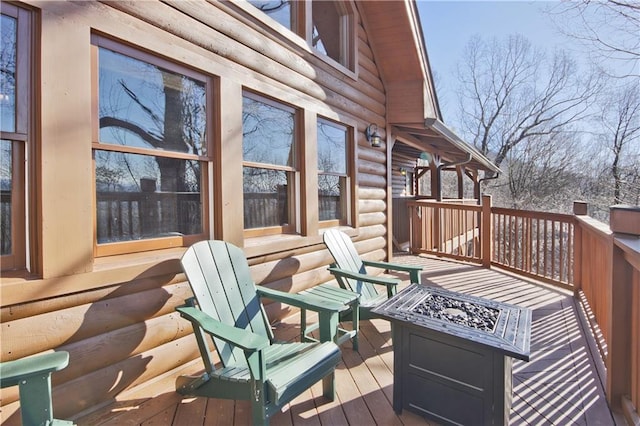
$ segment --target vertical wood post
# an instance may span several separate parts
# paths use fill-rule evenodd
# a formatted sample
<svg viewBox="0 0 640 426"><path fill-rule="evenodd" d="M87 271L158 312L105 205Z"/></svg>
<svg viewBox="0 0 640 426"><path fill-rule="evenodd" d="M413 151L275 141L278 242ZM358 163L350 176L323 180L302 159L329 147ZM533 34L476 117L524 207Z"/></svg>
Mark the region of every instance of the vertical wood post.
<svg viewBox="0 0 640 426"><path fill-rule="evenodd" d="M491 206L491 195L482 195L482 203L481 226L480 230L482 263L483 267L489 268L491 267L493 235L492 229Z"/></svg>
<svg viewBox="0 0 640 426"><path fill-rule="evenodd" d="M583 265L582 264L582 225L577 219L574 223L574 239L573 244L574 250L573 273L574 294L577 294L582 288ZM588 204L580 201L574 201L573 208L573 212L575 216L582 216L587 215L588 209Z"/></svg>
<svg viewBox="0 0 640 426"><path fill-rule="evenodd" d="M611 302L610 310L611 316L609 335L607 363L607 387L606 391L608 404L615 411L622 411L623 396L631 394L631 376L634 369L631 362L632 342L637 342L638 337L631 335L632 326L633 292L634 267L627 259L627 255L622 248L624 244L618 244L617 240L634 240L640 236L640 207L614 206L610 210L610 226L613 233Z"/></svg>
<svg viewBox="0 0 640 426"><path fill-rule="evenodd" d="M427 242L429 245L426 249L431 249L435 248L438 252L441 252L443 247L442 234L443 226L442 221L445 216L444 214L441 214L441 208L439 204L436 204L433 209L433 216L431 234L433 239L430 243L428 239ZM442 200L438 200L438 202L442 202Z"/></svg>

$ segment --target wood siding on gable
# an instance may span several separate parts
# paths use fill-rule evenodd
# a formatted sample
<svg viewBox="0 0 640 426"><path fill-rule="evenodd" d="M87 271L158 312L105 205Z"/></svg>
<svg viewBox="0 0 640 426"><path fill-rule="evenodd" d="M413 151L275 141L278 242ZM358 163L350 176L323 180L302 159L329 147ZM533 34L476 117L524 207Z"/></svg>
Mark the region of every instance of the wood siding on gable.
<svg viewBox="0 0 640 426"><path fill-rule="evenodd" d="M179 248L94 259L94 208L92 152L92 110L91 35L98 34L180 63L216 78L215 129L212 196L208 204L213 213L212 237L242 243L242 217L234 213L242 201L237 192L242 191L240 98L244 88L292 105L308 114L326 117L355 127L357 178L357 229L351 232L364 259L379 260L387 254L387 171L385 149L371 149L363 134L368 123L376 122L385 139L386 95L362 21L357 15L357 75L335 68L304 47L260 25L232 4L212 2L51 2L36 1L24 3L39 11L41 20L41 50L36 57L42 80L35 88L40 107L38 150L43 160L37 166L41 196L37 216L42 219L40 279L2 277L1 338L2 362L51 350L70 351L69 367L53 375L55 417L78 418L105 404L118 401L120 394L158 378L201 369L197 346L189 324L174 311L191 294L177 261L185 249ZM332 279L326 269L332 261L319 236L301 237L285 249L263 253L244 240L256 284L296 292ZM19 423L17 388L2 389L2 424ZM274 321L290 313L288 308L273 304L267 306L268 315Z"/></svg>

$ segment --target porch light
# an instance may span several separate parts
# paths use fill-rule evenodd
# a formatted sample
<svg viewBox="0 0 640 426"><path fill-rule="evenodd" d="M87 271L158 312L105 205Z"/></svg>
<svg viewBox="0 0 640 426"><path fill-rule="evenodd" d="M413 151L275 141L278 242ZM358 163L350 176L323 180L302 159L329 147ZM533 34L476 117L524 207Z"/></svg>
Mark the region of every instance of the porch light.
<svg viewBox="0 0 640 426"><path fill-rule="evenodd" d="M366 128L365 133L367 139L370 143L372 147L377 148L381 146L381 138L377 131L378 129L376 124L372 123Z"/></svg>

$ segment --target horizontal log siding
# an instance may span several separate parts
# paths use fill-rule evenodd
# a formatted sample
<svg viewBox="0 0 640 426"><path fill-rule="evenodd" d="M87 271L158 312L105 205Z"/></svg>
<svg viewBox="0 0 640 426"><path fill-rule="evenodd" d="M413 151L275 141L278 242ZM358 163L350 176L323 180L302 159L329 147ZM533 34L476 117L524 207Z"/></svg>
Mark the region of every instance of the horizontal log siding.
<svg viewBox="0 0 640 426"><path fill-rule="evenodd" d="M176 374L180 369L201 369L197 346L189 324L174 312L191 294L177 261L184 249L170 249L151 256L145 253L96 260L92 271L61 277L52 276L45 279L3 281L1 355L3 361L53 350L68 350L71 356L69 367L53 375L55 413L57 417L73 418L118 399L123 392L131 393L148 381ZM358 124L357 132L359 228L353 239L365 259L378 260L386 256L386 171L384 149L372 149L362 134L368 123L376 122L385 138L385 93L362 22L358 21L358 71L357 79L337 70L300 45L280 40L255 24L245 24L237 6L212 2L118 2L35 2L34 6L46 10L42 17L57 17L57 24L44 27L64 33L84 28L88 45L91 31L122 40L215 76L240 82L243 86L330 118ZM252 275L258 284L289 291L298 291L331 279L327 269L332 260L322 244L316 244L249 259ZM2 390L3 424L18 424L17 388ZM288 308L272 303L266 306L269 317L274 321L289 313ZM83 200L82 210L92 212L92 199ZM76 141L82 149L90 150L90 140ZM68 67L86 66L89 74L88 60ZM42 37L56 37L57 33L43 33ZM46 165L55 169L55 161Z"/></svg>

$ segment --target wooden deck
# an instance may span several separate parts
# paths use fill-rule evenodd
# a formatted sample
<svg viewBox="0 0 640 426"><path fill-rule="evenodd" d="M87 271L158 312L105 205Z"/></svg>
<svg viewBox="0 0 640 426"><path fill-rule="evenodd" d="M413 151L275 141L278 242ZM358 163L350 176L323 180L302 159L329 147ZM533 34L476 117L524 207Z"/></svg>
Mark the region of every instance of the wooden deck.
<svg viewBox="0 0 640 426"><path fill-rule="evenodd" d="M614 425L614 421L606 403L601 383L582 327L577 315L577 307L570 292L523 280L512 275L467 264L406 255L399 255L395 262L424 265L423 283L531 308L533 312L531 362L514 361L513 382L514 391L510 425ZM282 412L272 418L272 425L437 425L405 410L401 416L396 415L392 409L393 359L389 323L383 320L362 321L359 353L352 350L349 343L344 344L342 361L336 371L336 401L330 402L322 397L320 383L299 397ZM132 390L101 410L76 420L79 425L129 425L243 425L251 423L250 406L244 402L198 398L183 398L173 391L176 376L184 372L175 372L142 388ZM276 333L279 338L295 338L299 333L298 318L293 316L277 326ZM198 365L189 365L184 369L193 371Z"/></svg>

